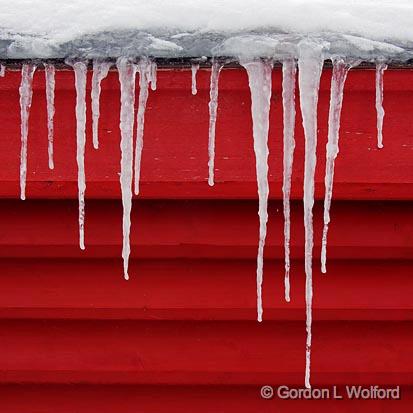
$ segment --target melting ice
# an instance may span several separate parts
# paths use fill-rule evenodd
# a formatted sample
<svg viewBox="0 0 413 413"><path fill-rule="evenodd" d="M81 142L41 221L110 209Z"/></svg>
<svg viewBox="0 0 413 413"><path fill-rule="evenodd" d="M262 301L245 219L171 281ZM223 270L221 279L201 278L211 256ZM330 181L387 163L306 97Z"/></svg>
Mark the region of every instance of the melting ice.
<svg viewBox="0 0 413 413"><path fill-rule="evenodd" d="M109 70L113 64L110 62L95 60L93 63L92 88L91 94L92 106L92 120L93 142L94 149L98 149L99 145L98 130L98 126L100 114L100 104L101 84L102 80L106 78L108 74Z"/></svg>
<svg viewBox="0 0 413 413"><path fill-rule="evenodd" d="M299 45L299 57L298 61L299 71L299 81L300 103L305 139L304 189L304 199L305 253L305 263L306 285L305 291L306 307L306 328L307 332L306 351L305 386L310 387L311 336L312 318L312 298L313 294L312 279L313 223L314 187L314 179L316 163L317 129L317 114L318 94L323 61L322 46L316 43L309 41L302 41Z"/></svg>
<svg viewBox="0 0 413 413"><path fill-rule="evenodd" d="M382 62L378 62L376 65L376 98L375 103L376 101L377 123L377 144L378 148L383 148L383 139L382 132L384 115L385 113L383 107L383 80L384 72L387 68L386 64Z"/></svg>
<svg viewBox="0 0 413 413"><path fill-rule="evenodd" d="M269 190L268 179L268 157L269 153L268 146L269 116L272 84L271 81L272 63L261 61L252 61L250 62L241 62L248 74L249 84L251 95L251 109L253 124L253 133L254 149L256 161L256 171L258 188L259 204L259 240L257 260L257 317L258 321L262 321L263 310L262 305L263 262L263 257L267 228L268 213L267 212L267 206Z"/></svg>
<svg viewBox="0 0 413 413"><path fill-rule="evenodd" d="M48 164L50 169L54 169L53 147L54 135L54 122L55 107L54 103L55 93L55 69L54 65L50 64L45 64L45 74L46 92L47 114L48 141Z"/></svg>
<svg viewBox="0 0 413 413"><path fill-rule="evenodd" d="M208 163L209 171L208 184L213 187L214 183L214 169L215 147L215 135L217 114L218 102L218 89L219 75L222 68L223 64L217 61L213 61L212 64L210 84L210 93L209 112L210 116L209 121L209 134L208 149L209 159Z"/></svg>
<svg viewBox="0 0 413 413"><path fill-rule="evenodd" d="M85 207L85 193L86 187L84 159L86 136L85 132L86 122L86 81L87 67L85 63L80 61L72 64L75 75L76 101L76 140L77 144L76 157L78 169L78 182L79 226L79 245L82 250L85 250L84 235Z"/></svg>
<svg viewBox="0 0 413 413"><path fill-rule="evenodd" d="M149 81L151 86L151 90L154 91L157 89L157 65L155 62L151 62L150 73Z"/></svg>
<svg viewBox="0 0 413 413"><path fill-rule="evenodd" d="M23 64L21 74L21 82L19 90L20 96L21 122L21 146L20 169L20 196L22 200L25 200L26 179L27 171L27 156L28 134L28 125L30 109L32 101L32 87L33 77L36 67L34 64Z"/></svg>
<svg viewBox="0 0 413 413"><path fill-rule="evenodd" d="M312 329L312 271L314 179L316 165L318 92L324 56L322 43L307 38L297 45L297 55L282 58L283 148L283 191L285 270L285 299L290 302L290 206L291 182L295 145L294 131L295 125L295 94L298 57L298 74L300 103L305 139L304 192L305 262L306 286L305 290L306 310L306 354L305 385L310 388L310 372ZM156 64L147 58L141 58L136 65L131 59L121 57L116 62L121 90L120 128L121 170L120 177L123 211L122 225L123 231L122 255L123 259L124 278L129 280L128 267L130 252L130 243L132 192L139 193L139 186L146 106L150 87L156 90L157 72ZM272 61L248 58L241 61L247 72L251 97L251 111L253 123L253 143L256 162L256 169L259 203L259 236L256 275L257 297L257 320L262 321L263 312L262 297L263 273L263 256L266 238L268 217L267 206L269 193L268 178L268 142ZM330 219L329 211L332 197L335 160L339 150L339 129L344 86L347 74L354 61L336 57L333 59L326 164L324 210L324 224L322 242L322 271L326 272L326 253L328 226ZM72 64L75 75L76 99L76 133L77 149L76 156L78 169L79 235L80 248L84 249L85 192L86 188L84 158L86 138L85 134L86 118L86 63L79 61ZM20 180L21 198L25 199L27 164L28 121L32 97L32 82L36 66L32 64L23 64L20 89L21 127L21 151ZM210 83L208 161L209 174L208 183L214 185L215 134L217 117L219 77L223 64L215 59L212 63ZM93 147L99 148L98 126L100 109L99 104L102 80L106 77L111 66L110 62L94 61L92 83L92 115ZM48 134L49 167L53 170L53 135L55 68L50 64L45 64ZM383 73L387 66L379 61L376 65L376 97L378 146L382 148L383 102ZM137 127L135 149L133 139L135 120L134 112L136 77L139 72L139 94L136 118ZM191 94L197 94L196 76L200 66L194 63L191 69L192 81ZM0 66L0 76L4 75L4 66Z"/></svg>
<svg viewBox="0 0 413 413"><path fill-rule="evenodd" d="M117 65L121 90L120 128L121 132L121 140L120 144L121 154L121 168L120 181L122 197L123 213L122 225L123 229L123 243L122 252L124 272L124 279L129 280L128 267L130 251L130 236L131 218L132 196L133 160L133 141L134 119L135 85L135 79L137 67L126 58L118 58Z"/></svg>
<svg viewBox="0 0 413 413"><path fill-rule="evenodd" d="M289 277L290 269L290 203L291 181L295 143L294 135L295 121L295 94L296 72L296 61L293 59L288 59L283 62L282 70L283 74L282 92L283 104L283 123L284 127L283 134L283 189L284 232L285 268L285 301L290 302L290 281Z"/></svg>
<svg viewBox="0 0 413 413"><path fill-rule="evenodd" d="M139 86L140 86L137 117L137 132L135 152L134 181L134 192L137 196L139 193L140 171L143 144L145 113L148 96L148 91L149 81L154 85L153 80L156 79L156 68L147 58L142 58L139 62L137 68L139 75Z"/></svg>
<svg viewBox="0 0 413 413"><path fill-rule="evenodd" d="M330 98L329 118L328 123L328 141L326 147L326 161L325 184L324 213L324 224L322 238L321 261L321 271L326 274L326 255L328 227L330 220L330 209L333 189L334 167L335 160L339 152L339 138L340 120L344 87L348 72L355 62L347 62L342 58L333 58L333 68L331 81Z"/></svg>
<svg viewBox="0 0 413 413"><path fill-rule="evenodd" d="M196 95L197 93L197 78L196 80L197 73L199 69L199 64L192 64L191 69L191 78L192 82L191 87L191 91L192 95Z"/></svg>

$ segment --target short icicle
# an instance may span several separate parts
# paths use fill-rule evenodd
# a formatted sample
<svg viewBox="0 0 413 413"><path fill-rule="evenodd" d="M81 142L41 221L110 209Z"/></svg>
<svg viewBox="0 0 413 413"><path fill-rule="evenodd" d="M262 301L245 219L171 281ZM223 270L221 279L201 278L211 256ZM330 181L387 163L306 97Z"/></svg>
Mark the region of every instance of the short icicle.
<svg viewBox="0 0 413 413"><path fill-rule="evenodd" d="M2 64L0 64L0 77L4 77L6 72L6 66Z"/></svg>
<svg viewBox="0 0 413 413"><path fill-rule="evenodd" d="M299 57L298 61L299 71L299 81L300 103L305 139L304 191L304 215L305 237L305 263L306 285L305 289L306 309L306 328L307 334L306 347L305 387L310 388L310 375L312 328L312 299L313 295L312 278L313 223L314 187L314 179L316 163L317 129L317 113L318 95L320 80L323 64L322 46L310 40L305 40L299 43Z"/></svg>
<svg viewBox="0 0 413 413"><path fill-rule="evenodd" d="M78 192L79 214L79 245L82 250L85 250L84 235L85 209L85 193L86 187L85 172L84 159L86 136L85 130L86 126L86 83L87 67L85 63L79 61L72 64L75 75L76 99L76 131L77 151L76 156L78 168Z"/></svg>
<svg viewBox="0 0 413 413"><path fill-rule="evenodd" d="M138 62L139 82L140 89L139 96L137 118L137 131L135 153L134 178L134 192L137 196L139 193L140 173L142 152L143 148L144 126L146 106L148 97L148 88L150 80L153 79L152 75L152 64L147 58L143 58Z"/></svg>
<svg viewBox="0 0 413 413"><path fill-rule="evenodd" d="M34 64L23 64L21 74L21 82L19 90L20 96L21 122L21 147L20 170L20 196L23 201L26 197L25 192L26 187L27 165L28 128L28 126L31 103L32 103L32 86L33 78L36 67Z"/></svg>
<svg viewBox="0 0 413 413"><path fill-rule="evenodd" d="M339 138L340 120L344 87L348 72L352 66L342 58L337 57L332 59L333 67L331 82L329 115L328 126L328 142L326 146L326 160L325 183L324 214L324 224L322 237L321 260L321 269L322 273L326 273L326 255L328 227L330 220L330 209L333 189L334 169L335 160L339 152Z"/></svg>
<svg viewBox="0 0 413 413"><path fill-rule="evenodd" d="M208 163L209 171L208 184L213 187L214 183L214 171L215 149L215 142L216 124L218 104L218 95L219 77L223 64L217 61L213 61L212 65L210 83L210 93L209 112L210 116L209 121L209 134L208 149L209 159Z"/></svg>
<svg viewBox="0 0 413 413"><path fill-rule="evenodd" d="M285 262L285 300L290 303L290 203L291 181L295 144L294 134L295 122L295 95L296 73L296 61L293 59L288 59L283 62L282 70L283 74L282 90L283 106L283 145L284 149L283 158L283 200L284 222L284 240Z"/></svg>
<svg viewBox="0 0 413 413"><path fill-rule="evenodd" d="M100 104L101 84L102 80L106 78L111 67L114 63L96 60L93 63L92 88L91 92L92 108L92 120L93 142L94 149L98 149L99 145L98 130L98 126L100 114Z"/></svg>
<svg viewBox="0 0 413 413"><path fill-rule="evenodd" d="M383 62L376 62L376 74L375 78L376 82L376 93L375 102L377 117L377 147L381 149L383 146L383 136L382 132L383 126L383 121L385 113L383 106L383 80L384 72L387 68L387 65Z"/></svg>
<svg viewBox="0 0 413 413"><path fill-rule="evenodd" d="M260 323L263 315L262 297L263 271L263 256L266 237L268 216L267 207L269 191L268 176L268 157L269 153L268 144L269 118L271 92L272 88L271 71L272 73L272 63L261 61L252 61L248 62L240 62L247 70L252 103L251 109L253 124L253 133L254 149L256 161L256 168L259 203L259 241L257 259L257 318Z"/></svg>
<svg viewBox="0 0 413 413"><path fill-rule="evenodd" d="M192 81L191 86L191 91L192 95L196 95L197 93L197 78L196 78L198 70L199 70L199 64L195 64L194 62L191 67L191 77Z"/></svg>
<svg viewBox="0 0 413 413"><path fill-rule="evenodd" d="M54 170L54 152L53 148L54 138L54 121L55 107L54 103L55 95L55 68L53 64L48 64L44 64L45 68L46 95L47 111L48 142L48 163L49 169Z"/></svg>
<svg viewBox="0 0 413 413"><path fill-rule="evenodd" d="M157 87L157 65L155 62L151 62L150 72L150 76L149 80L151 88L152 91L156 91Z"/></svg>
<svg viewBox="0 0 413 413"><path fill-rule="evenodd" d="M122 198L123 212L122 229L123 227L123 243L122 252L124 272L124 279L129 280L128 269L130 250L130 235L131 219L132 197L133 161L133 146L134 114L136 66L126 58L118 58L117 65L121 90L120 128L121 134L120 148L121 150L121 167L120 182Z"/></svg>

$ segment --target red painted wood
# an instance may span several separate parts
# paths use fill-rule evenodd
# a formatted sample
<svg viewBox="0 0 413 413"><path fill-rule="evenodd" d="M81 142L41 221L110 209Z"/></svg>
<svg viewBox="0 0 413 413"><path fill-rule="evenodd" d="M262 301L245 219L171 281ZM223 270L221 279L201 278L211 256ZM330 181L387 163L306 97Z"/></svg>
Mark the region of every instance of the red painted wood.
<svg viewBox="0 0 413 413"><path fill-rule="evenodd" d="M259 387L255 386L104 386L79 385L2 385L0 389L0 395L2 402L2 412L7 413L31 413L35 412L48 413L111 413L115 412L132 413L140 412L151 413L158 413L166 410L170 413L191 413L195 412L204 413L226 412L231 413L248 413L255 411L270 413L277 411L292 413L303 411L310 413L319 413L324 410L330 412L346 413L350 411L358 413L389 411L394 412L411 412L411 405L413 401L413 392L411 387L401 386L401 400L364 400L360 401L348 400L284 400L278 399L264 400L259 397ZM340 392L345 390L339 387Z"/></svg>
<svg viewBox="0 0 413 413"><path fill-rule="evenodd" d="M145 141L142 162L142 198L256 198L255 170L251 134L250 100L246 73L240 69L229 69L221 72L216 149L216 187L210 188L207 184L207 162L209 70L201 70L198 75L199 94L193 97L190 92L190 70L161 70L158 74L158 91L150 93L145 124ZM334 195L335 199L412 199L413 190L413 128L408 115L413 109L412 70L390 70L386 72L384 86L384 104L386 112L384 124L384 150L376 149L376 118L374 102L374 70L352 70L349 75L345 90L341 129L341 149L336 168ZM33 103L30 121L27 194L29 198L73 198L77 196L75 149L75 99L73 72L60 70L57 75L55 137L56 170L50 172L47 167L46 126L46 112L44 90L44 73L39 71L35 74ZM101 147L98 151L93 150L91 140L90 103L88 97L88 139L86 157L87 197L106 198L119 197L119 86L116 72L112 71L102 85L101 120L100 125ZM2 138L0 142L0 196L17 198L19 194L18 181L20 142L20 129L18 87L20 79L19 72L9 71L4 79L0 79L0 121ZM278 69L274 70L270 136L270 182L272 198L281 198L282 132L281 76ZM326 70L322 77L319 108L319 159L316 177L316 197L323 197L324 189L323 179L329 93L330 71ZM299 114L296 129L297 147L293 178L293 197L301 197L303 169L303 134Z"/></svg>
<svg viewBox="0 0 413 413"><path fill-rule="evenodd" d="M209 260L181 260L131 261L130 272L135 275L127 282L122 280L119 273L121 263L117 260L94 260L78 261L65 259L57 260L31 260L1 259L0 264L3 273L0 279L0 318L73 319L198 320L256 320L255 261ZM330 261L328 267L328 275L321 275L318 263L314 267L314 289L313 320L367 320L384 321L413 320L413 315L411 263L407 261ZM264 289L264 320L303 320L305 310L304 287L305 282L302 262L293 262L291 274L291 303L285 303L283 292L284 275L282 262L266 261L265 266Z"/></svg>
<svg viewBox="0 0 413 413"><path fill-rule="evenodd" d="M355 384L392 386L403 385L401 401L303 401L261 400L258 388L265 383L303 387L305 358L304 255L302 202L292 203L292 301L288 305L283 298L283 218L281 201L282 127L280 71L274 69L270 140L270 175L271 197L264 271L264 322L257 324L255 279L258 230L255 170L252 147L249 90L244 70L228 69L222 72L217 129L216 187L207 186L207 150L209 70L198 72L198 96L191 96L189 70L159 71L158 90L149 94L142 168L142 198L133 201L131 281L122 280L121 243L121 203L119 199L119 84L114 70L103 83L99 152L92 149L89 99L88 114L86 229L86 252L78 250L73 72L57 72L56 107L56 170L47 170L46 117L43 72L36 72L29 138L28 201L0 199L0 413L19 413L218 412L292 412L301 411L410 412L413 398L413 302L412 252L413 131L409 116L413 103L413 70L388 70L385 75L384 150L376 150L374 71L357 69L348 74L342 119L340 154L337 162L326 277L319 272L322 202L315 202L315 224L312 386ZM9 72L0 82L0 198L17 198L20 142L18 94L19 72ZM319 161L316 176L316 197L322 198L330 71L326 70L322 77L319 110ZM293 178L293 198L302 196L303 140L300 115L297 120L297 153Z"/></svg>
<svg viewBox="0 0 413 413"><path fill-rule="evenodd" d="M217 385L236 384L289 383L302 386L303 381L305 329L302 322L273 322L237 321L225 322L206 321L201 323L194 321L83 321L1 320L0 325L0 383L29 383L156 384ZM326 383L344 384L351 383L357 384L368 383L392 385L412 384L413 377L413 359L411 355L413 335L405 332L412 329L412 322L361 322L334 321L313 323L312 381L314 386Z"/></svg>
<svg viewBox="0 0 413 413"><path fill-rule="evenodd" d="M247 258L255 259L257 252L258 222L256 202L216 201L137 201L132 212L132 257L143 258ZM120 201L91 201L86 203L85 252L78 248L78 209L76 201L44 202L1 201L0 206L0 257L57 257L94 258L121 257L121 236L122 207ZM329 258L352 259L411 259L413 250L413 225L411 204L406 202L380 203L335 202L332 211L332 223L329 236ZM284 258L283 217L281 202L274 202L269 205L269 220L265 258ZM302 258L304 251L302 204L297 202L292 207L292 258ZM322 226L322 204L318 203L315 212L315 258L319 257Z"/></svg>

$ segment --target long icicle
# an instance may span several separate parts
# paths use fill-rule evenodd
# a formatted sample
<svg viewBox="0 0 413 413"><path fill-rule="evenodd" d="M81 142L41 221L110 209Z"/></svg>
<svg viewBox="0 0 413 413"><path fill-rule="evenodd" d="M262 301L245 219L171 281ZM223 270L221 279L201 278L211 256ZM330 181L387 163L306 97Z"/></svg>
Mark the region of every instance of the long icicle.
<svg viewBox="0 0 413 413"><path fill-rule="evenodd" d="M282 92L283 104L283 145L284 149L283 156L283 200L284 222L284 240L285 262L285 301L290 302L290 203L291 181L295 144L294 134L295 122L295 95L296 73L296 62L294 59L284 60L282 68L283 74Z"/></svg>
<svg viewBox="0 0 413 413"><path fill-rule="evenodd" d="M306 328L307 334L306 347L305 387L310 388L311 341L312 339L312 299L313 295L312 278L313 223L314 187L314 179L316 163L317 129L317 113L318 95L321 73L323 64L322 47L316 43L306 40L299 43L299 58L298 62L299 70L299 80L300 102L305 138L304 192L304 215L305 237L305 262L306 284L305 292L306 304Z"/></svg>
<svg viewBox="0 0 413 413"><path fill-rule="evenodd" d="M191 91L192 95L196 95L197 93L197 78L196 78L198 70L199 70L199 64L195 64L194 62L191 67Z"/></svg>
<svg viewBox="0 0 413 413"><path fill-rule="evenodd" d="M54 140L54 121L55 107L54 103L55 95L55 68L53 64L47 64L46 62L45 66L46 99L47 103L47 116L48 138L48 163L49 169L54 170L54 150L53 146Z"/></svg>
<svg viewBox="0 0 413 413"><path fill-rule="evenodd" d="M96 60L93 63L92 88L91 92L92 106L92 120L93 142L94 149L98 149L99 145L98 130L98 126L100 114L100 103L101 85L101 81L107 77L109 70L114 63L108 62L104 62Z"/></svg>
<svg viewBox="0 0 413 413"><path fill-rule="evenodd" d="M376 96L375 101L377 116L377 147L381 149L383 146L383 136L382 132L383 126L383 121L385 113L383 106L383 80L384 72L387 68L386 64L382 62L376 62Z"/></svg>
<svg viewBox="0 0 413 413"><path fill-rule="evenodd" d="M218 102L218 95L219 77L223 64L217 61L213 61L212 65L210 83L210 93L209 112L210 116L209 121L209 139L208 144L209 162L208 160L209 173L208 184L213 187L214 183L214 175L215 141L216 125Z"/></svg>
<svg viewBox="0 0 413 413"><path fill-rule="evenodd" d="M137 196L139 193L140 173L143 144L144 129L145 113L149 89L148 91L149 81L153 79L152 64L148 59L144 58L138 62L139 82L139 88L140 86L137 119L137 131L135 153L134 180L134 192Z"/></svg>
<svg viewBox="0 0 413 413"><path fill-rule="evenodd" d="M79 214L79 245L82 250L85 250L84 235L85 209L85 195L86 185L84 160L86 136L85 130L86 126L86 83L87 67L85 62L74 62L73 67L75 75L76 99L76 133L77 149L76 156L78 168L78 192Z"/></svg>
<svg viewBox="0 0 413 413"><path fill-rule="evenodd" d="M19 90L20 98L21 120L21 147L20 170L20 196L22 200L25 200L26 179L27 173L27 156L28 134L28 126L31 103L32 103L32 87L33 77L36 67L34 64L23 64L21 74L21 82Z"/></svg>
<svg viewBox="0 0 413 413"><path fill-rule="evenodd" d="M268 216L267 207L269 190L268 179L268 142L269 120L270 103L272 84L271 79L272 63L260 61L252 61L250 62L240 62L247 70L251 95L251 110L253 122L253 131L254 149L256 160L256 168L259 202L259 242L257 258L257 318L260 323L263 315L262 297L263 269L263 255L266 237Z"/></svg>
<svg viewBox="0 0 413 413"><path fill-rule="evenodd" d="M325 184L324 213L324 223L322 239L321 258L321 269L322 273L326 273L326 255L328 227L330 220L330 209L333 189L334 171L335 160L339 152L339 137L340 121L343 98L344 87L348 72L353 65L345 62L343 58L338 57L333 59L333 68L331 81L330 98L329 118L328 123L328 142L326 146L326 161Z"/></svg>
<svg viewBox="0 0 413 413"><path fill-rule="evenodd" d="M134 114L135 90L136 65L132 64L127 58L119 58L117 62L117 66L121 90L120 128L121 134L120 149L121 147L121 166L120 183L122 196L123 214L122 226L123 230L123 243L122 252L124 272L124 279L129 280L128 269L130 250L130 235L131 219L132 197L133 159L133 146Z"/></svg>

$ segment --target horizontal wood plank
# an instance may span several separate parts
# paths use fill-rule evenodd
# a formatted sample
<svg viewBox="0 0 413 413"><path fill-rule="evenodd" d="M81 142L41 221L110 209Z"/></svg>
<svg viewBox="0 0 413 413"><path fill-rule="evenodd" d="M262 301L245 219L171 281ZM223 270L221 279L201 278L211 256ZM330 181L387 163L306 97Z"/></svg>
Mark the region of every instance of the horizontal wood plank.
<svg viewBox="0 0 413 413"><path fill-rule="evenodd" d="M339 413L346 413L350 410L355 413L371 413L381 411L390 411L396 413L410 413L413 400L413 391L411 387L401 386L400 393L402 397L398 400L336 400L332 399L316 400L284 400L277 397L266 401L259 396L260 386L134 386L128 385L124 386L114 385L109 386L85 385L0 385L0 393L3 413L74 413L118 413L121 409L122 413L134 413L138 412L157 413L164 411L171 413L191 413L195 410L200 413L212 413L218 411L228 413L249 413L254 410L264 413L272 413L279 410L286 413L295 413L300 410L310 413L318 413L322 411L333 411ZM341 394L345 394L345 388L337 387Z"/></svg>
<svg viewBox="0 0 413 413"><path fill-rule="evenodd" d="M257 252L258 228L257 203L252 201L138 201L133 206L131 238L132 258L255 258ZM121 201L86 201L85 237L86 251L81 251L78 246L78 207L76 201L1 201L0 206L0 257L30 257L117 258L121 256L122 233L121 229L122 215ZM335 202L332 207L332 222L329 234L329 256L334 259L411 259L413 251L413 222L411 218L411 205L406 202ZM265 258L284 258L283 211L281 202L270 202L269 207L269 221ZM303 258L304 246L302 203L298 202L292 205L291 254L293 258ZM314 258L319 258L322 227L322 203L317 203L315 210L315 221L314 225L315 243Z"/></svg>
<svg viewBox="0 0 413 413"><path fill-rule="evenodd" d="M0 263L0 318L50 319L191 320L256 320L256 261L204 260L177 260L131 261L130 266L131 279L126 283L120 275L120 260L61 260L43 259L8 260L2 259ZM314 268L314 287L313 320L371 320L381 321L413 320L413 280L410 261L329 261L328 275L321 275L318 263ZM293 262L291 274L291 303L286 303L284 299L284 274L282 261L265 263L263 296L265 320L304 320L305 314L304 281L304 270L302 262Z"/></svg>
<svg viewBox="0 0 413 413"><path fill-rule="evenodd" d="M198 95L190 95L190 70L161 70L158 74L158 90L150 93L146 116L142 171L141 196L145 198L256 198L256 189L249 93L246 72L241 69L226 69L221 74L216 144L216 185L211 189L207 184L208 103L210 70L201 70L198 74ZM413 128L408 115L413 109L413 90L405 85L413 85L413 70L387 70L384 83L384 105L386 113L384 124L384 150L378 150L376 146L376 123L374 70L354 70L350 72L345 90L341 129L340 153L336 167L334 195L335 199L413 199ZM73 71L58 71L56 79L55 152L55 171L49 171L47 165L47 129L44 72L35 73L33 102L30 118L27 196L33 198L73 198L77 197L75 134L75 96ZM87 196L95 198L118 198L120 194L118 173L120 169L119 128L119 85L116 72L112 71L102 85L100 132L100 150L92 149L90 100L88 92L88 115L86 161ZM20 114L18 90L21 74L17 71L8 71L5 78L0 79L0 123L1 127L0 154L0 197L18 198L19 194ZM282 109L280 68L273 73L273 91L269 138L270 152L270 197L280 200L282 176ZM330 79L331 70L326 69L322 76L319 104L319 130L318 163L316 175L316 196L321 199L324 194L324 171ZM292 197L302 197L304 141L297 96L296 155L294 167Z"/></svg>
<svg viewBox="0 0 413 413"><path fill-rule="evenodd" d="M34 383L151 384L236 384L289 383L302 386L304 378L305 350L305 329L302 322L213 321L202 323L194 321L82 321L0 320L0 383ZM313 324L312 382L315 387L319 383L331 382L338 385L350 383L399 384L410 384L413 379L413 362L411 351L413 343L412 322L371 322L327 321Z"/></svg>

